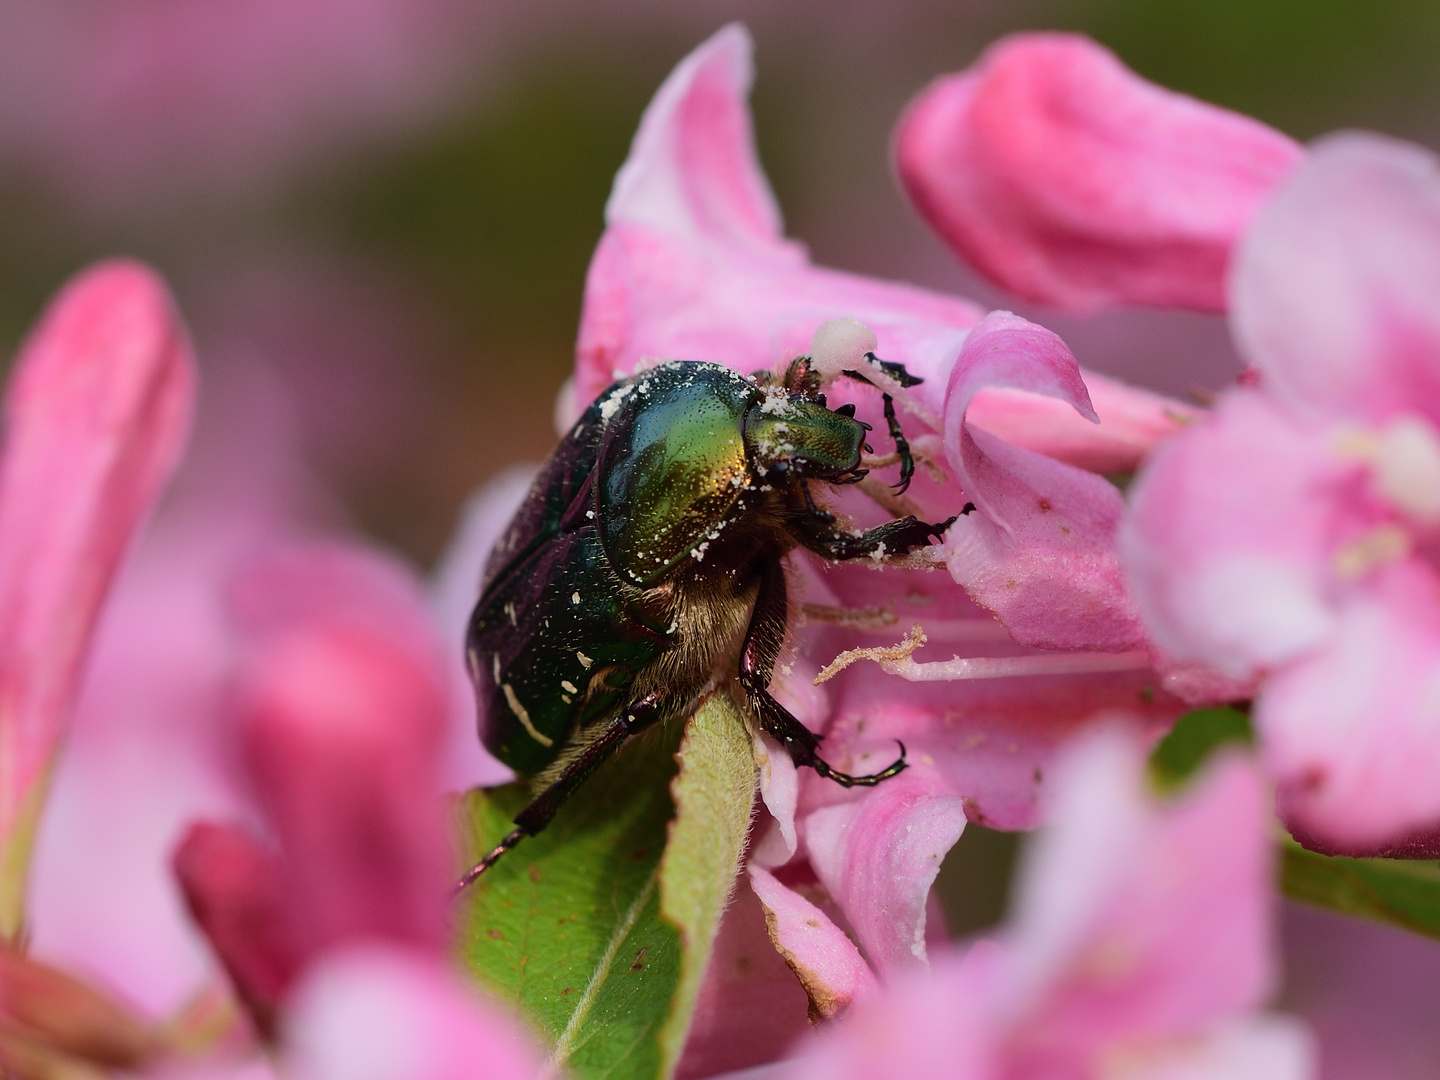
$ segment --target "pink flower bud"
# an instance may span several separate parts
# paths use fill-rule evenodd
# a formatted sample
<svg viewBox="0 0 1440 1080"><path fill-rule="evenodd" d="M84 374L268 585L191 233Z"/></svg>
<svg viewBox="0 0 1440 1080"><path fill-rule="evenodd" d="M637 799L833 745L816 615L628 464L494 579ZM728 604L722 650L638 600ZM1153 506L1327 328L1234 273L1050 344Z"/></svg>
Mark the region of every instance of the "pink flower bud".
<svg viewBox="0 0 1440 1080"><path fill-rule="evenodd" d="M1274 186L1297 165L1303 151L1292 140L1256 121L1150 84L1126 69L1112 53L1080 35L1020 34L999 41L969 70L938 80L911 105L899 128L896 149L900 177L920 212L962 258L999 285L1026 298L1081 311L1123 303L1225 311L1225 277L1234 245Z"/></svg>

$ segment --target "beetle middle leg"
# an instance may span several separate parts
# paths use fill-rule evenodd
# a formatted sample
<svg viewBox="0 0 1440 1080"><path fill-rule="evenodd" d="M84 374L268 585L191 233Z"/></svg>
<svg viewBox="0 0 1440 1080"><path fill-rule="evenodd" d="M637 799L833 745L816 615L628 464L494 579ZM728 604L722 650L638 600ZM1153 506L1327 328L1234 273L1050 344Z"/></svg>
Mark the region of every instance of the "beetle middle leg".
<svg viewBox="0 0 1440 1080"><path fill-rule="evenodd" d="M565 801L631 736L651 727L668 716L684 713L684 705L674 694L656 690L626 707L571 759L560 772L514 819L516 827L458 880L454 891L458 894L495 864L501 857L528 836L535 836L548 825Z"/></svg>
<svg viewBox="0 0 1440 1080"><path fill-rule="evenodd" d="M767 559L762 569L760 586L740 657L739 680L751 710L764 730L783 744L795 765L811 767L820 775L844 786L872 786L896 775L907 767L904 744L900 744L900 758L876 774L856 776L837 771L818 755L820 739L770 695L768 688L783 641L787 623L787 600L783 567L777 558Z"/></svg>
<svg viewBox="0 0 1440 1080"><path fill-rule="evenodd" d="M824 512L810 515L798 523L796 534L806 548L827 559L840 561L875 555L885 552L902 554L912 549L927 546L931 536L939 539L956 517L932 524L910 517L895 519L857 535L833 528L833 515Z"/></svg>

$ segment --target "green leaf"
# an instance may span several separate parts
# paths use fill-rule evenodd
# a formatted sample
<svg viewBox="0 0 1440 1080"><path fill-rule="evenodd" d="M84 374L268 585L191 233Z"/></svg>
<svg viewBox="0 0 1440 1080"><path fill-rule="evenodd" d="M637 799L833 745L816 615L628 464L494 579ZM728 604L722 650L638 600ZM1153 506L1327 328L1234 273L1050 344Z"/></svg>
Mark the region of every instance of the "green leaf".
<svg viewBox="0 0 1440 1080"><path fill-rule="evenodd" d="M747 784L738 786L733 721L744 727L724 694L711 697L692 720L683 746L684 772L676 784L682 815L676 822L669 788L677 773L676 749L686 725L668 724L632 741L576 792L545 831L524 841L481 878L463 900L460 947L464 961L482 984L527 1016L550 1051L553 1065L576 1077L615 1080L662 1080L672 1071L683 1042L720 913L738 868L739 843L728 840L737 815L748 821L755 771L744 736ZM469 792L462 803L462 823L471 859L489 848L505 833L531 793L525 784ZM674 925L661 917L662 892L676 912Z"/></svg>
<svg viewBox="0 0 1440 1080"><path fill-rule="evenodd" d="M720 921L739 869L756 791L756 769L748 727L727 695L721 692L707 700L692 719L680 754L681 770L671 789L677 809L660 870L661 916L679 929L683 945L680 981L670 1015L660 1037L667 1077L678 1064Z"/></svg>
<svg viewBox="0 0 1440 1080"><path fill-rule="evenodd" d="M1253 734L1248 715L1228 706L1193 711L1181 717L1151 753L1149 767L1152 783L1162 792L1168 792L1182 785L1215 749L1226 743L1253 744Z"/></svg>
<svg viewBox="0 0 1440 1080"><path fill-rule="evenodd" d="M1440 938L1440 863L1405 860L1327 856L1308 851L1288 837L1283 840L1280 876L1281 890L1289 898L1350 915L1389 923L1427 936Z"/></svg>

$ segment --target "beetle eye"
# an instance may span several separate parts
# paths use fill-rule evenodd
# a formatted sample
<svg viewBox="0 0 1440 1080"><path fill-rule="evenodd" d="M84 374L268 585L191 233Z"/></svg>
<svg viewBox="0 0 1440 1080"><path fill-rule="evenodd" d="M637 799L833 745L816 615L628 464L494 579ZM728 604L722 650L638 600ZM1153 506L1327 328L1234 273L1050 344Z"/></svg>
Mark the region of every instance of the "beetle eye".
<svg viewBox="0 0 1440 1080"><path fill-rule="evenodd" d="M833 411L837 414L849 418L854 418L856 411L856 407L854 403L847 403L840 406ZM823 399L821 404L824 404Z"/></svg>

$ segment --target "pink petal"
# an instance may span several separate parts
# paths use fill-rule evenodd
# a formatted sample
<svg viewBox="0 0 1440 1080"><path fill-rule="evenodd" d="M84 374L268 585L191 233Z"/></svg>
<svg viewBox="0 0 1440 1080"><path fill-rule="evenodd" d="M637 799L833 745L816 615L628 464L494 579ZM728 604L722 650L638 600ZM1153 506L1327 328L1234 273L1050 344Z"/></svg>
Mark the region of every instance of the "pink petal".
<svg viewBox="0 0 1440 1080"><path fill-rule="evenodd" d="M1030 829L1037 823L1036 796L1057 747L1095 719L1122 717L1147 738L1157 738L1185 709L1183 702L1163 691L1161 681L1143 662L1131 670L917 682L884 673L868 660L853 663L819 688L829 691L824 712L810 721L825 737L822 753L836 768L853 773L875 771L895 759L898 739L906 744L913 769L933 774L931 790L963 796L968 819L999 829ZM917 662L944 662L954 654L978 660L1108 658L1116 654L1045 653L1017 645L994 616L971 601L949 574L875 569L802 557L790 560L791 595L804 604L837 605L894 619L865 629L806 619L792 631L798 655L775 678L777 695L853 647L890 647L918 622L929 642L912 655ZM799 804L801 815L847 797L835 784L801 770Z"/></svg>
<svg viewBox="0 0 1440 1080"><path fill-rule="evenodd" d="M966 820L964 802L958 795L931 793L929 784L912 770L876 788L859 801L838 804L812 813L804 821L805 842L812 866L854 930L862 949L883 977L926 966L926 902L944 856L961 836Z"/></svg>
<svg viewBox="0 0 1440 1080"><path fill-rule="evenodd" d="M1159 645L1179 660L1202 662L1242 680L1306 652L1327 638L1333 621L1328 596L1333 552L1348 528L1363 526L1358 465L1341 460L1332 450L1333 433L1299 421L1255 391L1234 391L1212 417L1159 450L1132 489L1132 513L1122 532L1121 548L1134 594Z"/></svg>
<svg viewBox="0 0 1440 1080"><path fill-rule="evenodd" d="M201 823L192 826L176 851L174 860L175 874L185 894L191 915L206 935L230 975L230 981L263 1032L272 1034L276 1011L309 955L289 908L284 870L279 860L243 830L230 826Z"/></svg>
<svg viewBox="0 0 1440 1080"><path fill-rule="evenodd" d="M750 247L762 258L782 251L800 257L799 247L777 244L782 225L779 208L758 166L749 115L744 103L753 81L752 40L743 25L731 22L713 35L678 64L648 106L626 162L618 173L606 209L606 222L645 225L698 242L719 239Z"/></svg>
<svg viewBox="0 0 1440 1080"><path fill-rule="evenodd" d="M764 909L771 940L804 986L810 998L812 1019L831 1018L844 1012L858 999L872 992L876 985L875 976L853 943L818 907L778 881L769 871L752 864L747 868L751 886Z"/></svg>
<svg viewBox="0 0 1440 1080"><path fill-rule="evenodd" d="M295 994L285 1022L284 1074L297 1080L474 1080L532 1080L540 1074L541 1059L531 1034L439 962L392 949L364 945L329 955L311 970Z"/></svg>
<svg viewBox="0 0 1440 1080"><path fill-rule="evenodd" d="M1440 770L1440 750L1434 736L1440 690L1440 615L1433 600L1440 585L1435 571L1416 558L1383 570L1368 595L1356 596L1339 613L1332 636L1320 649L1275 673L1262 691L1255 714L1265 761L1278 786L1277 800L1281 815L1305 836L1331 852L1372 855L1440 822L1440 795L1433 780Z"/></svg>
<svg viewBox="0 0 1440 1080"><path fill-rule="evenodd" d="M949 570L973 598L996 613L1018 643L1054 648L1094 648L1117 651L1146 648L1147 638L1124 584L1114 541L1124 504L1117 488L1101 478L1006 443L966 426L966 412L973 395L986 386L1006 386L1059 398L1093 419L1095 415L1074 358L1056 335L1005 312L989 314L970 334L950 376L945 405L945 450L952 469L978 512L963 516L950 527L945 544Z"/></svg>
<svg viewBox="0 0 1440 1080"><path fill-rule="evenodd" d="M1184 704L1158 690L1154 672L1018 677L942 683L908 683L857 669L837 676L836 707L826 733L823 754L837 768L856 773L881 769L897 754L896 740L904 742L913 771L925 777L930 790L962 796L969 820L998 829L1032 829L1039 821L1037 801L1059 746L1095 722L1117 720L1133 727L1138 737L1157 739L1185 709ZM836 786L820 777L802 776L800 800L801 813L836 801Z"/></svg>
<svg viewBox="0 0 1440 1080"><path fill-rule="evenodd" d="M1001 1012L1014 1016L1020 1058L1085 1060L1108 1045L1188 1036L1242 1016L1261 1005L1272 984L1271 863L1267 800L1255 768L1237 755L1219 760L1174 803L1154 808L1142 794L1144 757L1137 743L1111 734L1078 747L1059 772L1051 829L1029 853L1018 885L1021 900L1012 931L1015 966Z"/></svg>
<svg viewBox="0 0 1440 1080"><path fill-rule="evenodd" d="M1232 249L1265 198L1302 157L1298 145L1252 119L1161 89L1135 76L1108 51L1082 35L1016 34L992 46L971 70L938 80L911 105L900 125L896 146L899 175L918 209L963 258L998 284L1023 297L1081 310L1127 303L1224 311L1224 280Z"/></svg>
<svg viewBox="0 0 1440 1080"><path fill-rule="evenodd" d="M228 710L237 643L223 594L237 562L314 514L315 490L300 483L303 473L274 385L253 369L210 368L202 391L196 436L174 488L118 576L100 622L37 839L29 905L34 952L123 995L156 1019L174 1014L221 978L213 952L187 913L172 871L172 852L189 824L197 819L258 823L238 769Z"/></svg>
<svg viewBox="0 0 1440 1080"><path fill-rule="evenodd" d="M1433 300L1440 288L1440 182L1435 155L1420 147L1369 134L1341 134L1317 142L1309 158L1258 217L1238 253L1230 285L1234 333L1244 354L1262 371L1266 387L1287 402L1324 415L1382 421L1400 412L1418 412L1434 423L1440 420L1440 315Z"/></svg>
<svg viewBox="0 0 1440 1080"><path fill-rule="evenodd" d="M7 721L0 728L0 838L11 873L22 872L52 755L59 739L95 619L116 566L179 457L188 431L194 392L194 371L189 349L161 281L138 264L119 262L99 265L74 280L54 302L22 350L5 401L4 451L0 461L0 713ZM20 884L10 880L0 920L13 923Z"/></svg>
<svg viewBox="0 0 1440 1080"><path fill-rule="evenodd" d="M750 852L751 858L767 868L782 865L795 855L798 841L795 816L798 793L797 769L788 752L775 740L761 731L754 734L754 754L759 767L759 781L761 798L773 821L773 834L766 833Z"/></svg>
<svg viewBox="0 0 1440 1080"><path fill-rule="evenodd" d="M1083 376L1099 425L1087 421L1067 401L998 386L981 389L971 401L967 414L968 423L1017 447L1028 449L1092 472L1121 473L1134 470L1155 446L1199 418L1201 412L1176 400L1082 369Z"/></svg>
<svg viewBox="0 0 1440 1080"><path fill-rule="evenodd" d="M925 978L915 973L858 1004L839 1024L822 1031L820 1040L791 1062L782 1063L776 1080L977 1080L994 1080L1005 1075L996 1033L987 1028L987 999L993 984L998 951L989 942L979 942L960 965L954 952L937 957L934 973Z"/></svg>
<svg viewBox="0 0 1440 1080"><path fill-rule="evenodd" d="M1120 1049L1112 1059L1130 1075L1148 1080L1309 1080L1319 1073L1314 1040L1305 1025L1287 1017L1261 1015L1228 1024L1201 1037L1153 1046Z"/></svg>
<svg viewBox="0 0 1440 1080"><path fill-rule="evenodd" d="M741 877L726 909L691 1024L684 1052L675 1074L677 1080L695 1080L776 1060L788 1047L807 1032L808 998L768 937L765 912L745 876Z"/></svg>
<svg viewBox="0 0 1440 1080"><path fill-rule="evenodd" d="M1142 746L1123 732L1095 733L1065 755L1049 805L1054 823L1026 853L1015 914L998 942L982 940L967 950L939 949L931 973L910 972L865 998L822 1038L775 1072L786 1079L962 1077L1032 1080L1118 1075L1193 1080L1234 1076L1299 1080L1314 1074L1308 1035L1294 1022L1254 1015L1271 977L1269 825L1265 794L1253 765L1238 756L1223 757L1176 801L1158 806L1146 788Z"/></svg>
<svg viewBox="0 0 1440 1080"><path fill-rule="evenodd" d="M1387 1080L1428 1080L1429 1062L1440 1059L1440 1030L1434 1023L1436 1003L1440 1001L1440 943L1387 924L1351 917L1308 905L1292 904L1283 908L1287 1003L1313 1025L1326 1071L1321 1075L1343 1078L1383 1077Z"/></svg>
<svg viewBox="0 0 1440 1080"><path fill-rule="evenodd" d="M307 942L323 946L370 936L440 948L447 939L447 895L453 860L439 798L439 769L449 711L447 674L416 583L387 561L336 545L311 545L282 551L258 562L236 583L236 605L253 645L242 671L239 704L247 761L285 857L300 926Z"/></svg>

